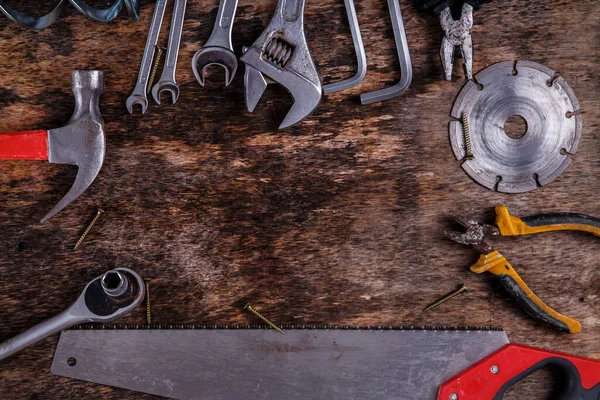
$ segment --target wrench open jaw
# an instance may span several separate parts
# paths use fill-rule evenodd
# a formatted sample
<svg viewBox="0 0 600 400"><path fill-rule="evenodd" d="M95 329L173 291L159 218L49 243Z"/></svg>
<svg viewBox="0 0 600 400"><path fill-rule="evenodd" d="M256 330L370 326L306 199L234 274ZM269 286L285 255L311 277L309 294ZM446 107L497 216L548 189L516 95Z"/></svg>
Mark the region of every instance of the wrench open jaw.
<svg viewBox="0 0 600 400"><path fill-rule="evenodd" d="M320 102L323 90L316 68L310 54L304 33L303 20L304 0L279 0L273 17L268 26L254 43L243 55L240 60L246 64L245 79L246 104L249 112L253 111L269 83L268 78L284 87L293 96L294 104L279 127L279 129L284 129L298 123L312 112Z"/></svg>
<svg viewBox="0 0 600 400"><path fill-rule="evenodd" d="M133 92L127 99L126 102L126 107L129 113L133 115L133 106L136 105L140 105L142 109L140 113L145 114L147 110L148 106L148 100L145 94L141 94Z"/></svg>
<svg viewBox="0 0 600 400"><path fill-rule="evenodd" d="M179 87L175 82L171 81L158 81L153 87L151 92L155 101L159 106L161 103L161 96L164 91L170 92L172 99L172 104L175 104L179 97L180 91Z"/></svg>
<svg viewBox="0 0 600 400"><path fill-rule="evenodd" d="M207 67L211 65L217 65L222 67L225 71L225 85L229 86L233 80L237 71L238 65L237 57L233 51L227 48L215 46L205 46L196 52L192 61L192 67L194 75L201 86L205 87L205 78L204 74Z"/></svg>
<svg viewBox="0 0 600 400"><path fill-rule="evenodd" d="M221 0L219 6L216 21L211 34L209 38L202 48L195 53L192 62L192 69L196 79L203 88L205 85L205 78L204 76L205 68L211 65L218 65L224 68L226 76L225 83L228 87L234 78L237 71L238 61L233 49L231 37L233 24L237 7L238 0Z"/></svg>

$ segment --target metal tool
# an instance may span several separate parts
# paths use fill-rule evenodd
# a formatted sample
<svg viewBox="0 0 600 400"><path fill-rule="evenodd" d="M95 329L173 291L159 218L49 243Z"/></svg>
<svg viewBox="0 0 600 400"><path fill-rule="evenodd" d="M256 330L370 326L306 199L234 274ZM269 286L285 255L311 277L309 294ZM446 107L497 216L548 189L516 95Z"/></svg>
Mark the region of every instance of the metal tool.
<svg viewBox="0 0 600 400"><path fill-rule="evenodd" d="M144 284L142 278L132 270L125 268L118 268L107 272L88 283L79 297L73 304L60 314L31 328L15 337L0 344L0 361L5 359L51 335L78 324L93 322L112 322L124 316L140 305L144 297Z"/></svg>
<svg viewBox="0 0 600 400"><path fill-rule="evenodd" d="M311 113L320 102L322 95L321 83L315 66L310 54L304 33L303 23L304 9L304 0L279 0L273 17L267 27L255 42L239 59L246 64L245 75L245 93L247 109L252 113L267 87L266 77L279 84L288 90L294 99L294 103L279 128L283 129L295 125Z"/></svg>
<svg viewBox="0 0 600 400"><path fill-rule="evenodd" d="M47 27L56 21L66 6L70 3L79 11L90 18L100 22L109 22L115 19L119 14L124 4L128 11L130 18L135 21L139 21L139 8L140 10L139 0L117 0L112 6L107 9L101 9L89 6L81 0L59 0L56 6L48 13L39 17L32 17L19 12L10 7L2 1L0 1L0 11L5 14L8 18L26 28L33 29L42 29Z"/></svg>
<svg viewBox="0 0 600 400"><path fill-rule="evenodd" d="M259 312L248 303L244 308L244 310L248 310L249 311L255 315L272 328L278 332L285 335L284 331L268 319Z"/></svg>
<svg viewBox="0 0 600 400"><path fill-rule="evenodd" d="M582 131L582 121L578 100L566 81L552 70L540 64L527 61L506 61L491 66L476 74L476 81L467 82L456 99L451 114L456 120L449 124L450 140L455 157L459 160L465 159L465 140L460 119L463 112L468 118L473 158L465 160L461 165L468 175L480 184L488 188L507 193L520 193L536 189L540 185L546 185L558 177L571 163L570 155L576 154ZM510 137L504 128L506 120L515 115L523 118L527 126L525 135L519 137Z"/></svg>
<svg viewBox="0 0 600 400"><path fill-rule="evenodd" d="M225 72L225 83L227 87L233 80L237 70L238 64L237 58L233 50L231 36L238 0L221 0L219 6L216 21L211 34L208 40L201 49L196 52L192 60L192 68L194 75L201 86L205 86L204 70L210 65L218 65L224 68Z"/></svg>
<svg viewBox="0 0 600 400"><path fill-rule="evenodd" d="M166 59L161 77L152 90L152 95L157 104L161 105L160 97L163 91L167 91L171 93L172 99L172 104L175 104L179 96L180 91L175 79L176 67L180 45L182 32L184 21L187 0L175 0L174 8L170 30Z"/></svg>
<svg viewBox="0 0 600 400"><path fill-rule="evenodd" d="M91 229L97 221L99 218L104 212L104 210L100 209L98 209L96 213L96 214L92 220L88 225L79 239L76 243L74 247L74 250L76 250L87 236Z"/></svg>
<svg viewBox="0 0 600 400"><path fill-rule="evenodd" d="M447 0L424 0L422 8L427 11L439 16L441 26L444 31L440 53L445 78L450 81L452 78L455 51L456 47L460 48L466 72L467 79L472 79L473 63L473 52L472 39L470 31L473 25L473 10L479 10L483 4L491 2L491 0L463 0L459 1Z"/></svg>
<svg viewBox="0 0 600 400"><path fill-rule="evenodd" d="M365 51L359 24L354 4L354 0L344 0L346 10L357 60L357 70L354 76L344 80L328 84L323 85L323 94L329 94L351 88L359 84L365 77L367 70L367 64Z"/></svg>
<svg viewBox="0 0 600 400"><path fill-rule="evenodd" d="M285 336L270 329L247 329L238 325L215 330L210 326L172 326L154 327L140 326L140 329L79 329L62 332L51 368L53 374L178 399L284 399L288 400L359 399L363 400L406 399L434 400L441 383L508 343L506 335L502 330L426 330L422 328L338 327L302 327L284 326ZM69 366L68 359L76 360L74 366Z"/></svg>
<svg viewBox="0 0 600 400"><path fill-rule="evenodd" d="M412 68L410 56L399 0L388 0L388 6L393 29L400 66L401 76L400 81L396 84L390 87L375 91L361 94L360 98L363 105L387 100L402 95L408 88L412 80Z"/></svg>
<svg viewBox="0 0 600 400"><path fill-rule="evenodd" d="M552 213L520 218L511 215L506 207L502 206L495 207L496 215L496 226L479 223L476 221L458 216L452 217L467 230L463 233L455 231L445 231L445 236L458 243L472 246L482 254L478 262L471 267L472 272L481 273L487 271L495 275L501 282L505 288L527 313L537 319L565 332L576 333L581 330L581 325L578 321L558 313L542 302L525 283L505 258L488 243L489 238L495 236L518 236L553 231L581 231L600 236L600 219L581 214L563 213Z"/></svg>
<svg viewBox="0 0 600 400"><path fill-rule="evenodd" d="M137 104L142 107L142 114L145 114L148 107L147 93L148 83L154 59L154 55L158 41L166 8L167 0L157 0L146 43L140 69L136 85L132 93L126 101L126 106L129 113L133 114L133 105Z"/></svg>
<svg viewBox="0 0 600 400"><path fill-rule="evenodd" d="M72 89L75 96L75 108L72 116L67 125L61 128L47 130L39 130L5 133L0 133L0 159L29 160L47 160L52 163L77 165L79 169L75 181L69 191L59 202L40 222L45 222L73 201L89 187L98 174L103 164L105 152L104 122L100 114L99 105L99 99L104 87L104 76L102 71L96 70L75 70L72 74Z"/></svg>
<svg viewBox="0 0 600 400"><path fill-rule="evenodd" d="M464 292L468 291L468 290L465 284L463 283L458 289L453 291L437 300L426 307L423 311L426 312L440 305Z"/></svg>

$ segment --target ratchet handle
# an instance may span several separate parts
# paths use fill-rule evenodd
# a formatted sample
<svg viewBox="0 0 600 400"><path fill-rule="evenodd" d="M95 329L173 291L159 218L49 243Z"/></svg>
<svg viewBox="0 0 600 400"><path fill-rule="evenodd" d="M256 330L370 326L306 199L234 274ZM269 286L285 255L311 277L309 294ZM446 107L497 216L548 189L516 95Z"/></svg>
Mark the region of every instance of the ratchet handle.
<svg viewBox="0 0 600 400"><path fill-rule="evenodd" d="M493 252L481 255L477 263L470 267L471 271L476 273L491 272L501 282L504 287L526 312L534 318L551 326L561 331L572 333L577 333L581 331L582 327L578 321L559 313L548 306L538 297L532 291L522 279L506 259L497 250Z"/></svg>
<svg viewBox="0 0 600 400"><path fill-rule="evenodd" d="M23 349L32 345L40 341L49 336L59 332L75 324L86 321L79 317L79 318L69 314L68 310L43 322L0 344L0 361L1 361L15 354Z"/></svg>
<svg viewBox="0 0 600 400"><path fill-rule="evenodd" d="M48 160L48 132L45 130L29 130L31 131L11 132L0 133L0 159L29 160Z"/></svg>
<svg viewBox="0 0 600 400"><path fill-rule="evenodd" d="M558 393L553 394L552 399L559 400L597 400L600 395L600 361L587 358L510 343L490 355L444 383L440 387L438 399L445 399L457 398L461 400L501 400L509 388L538 370L548 366L555 366L565 379L565 383L560 389Z"/></svg>
<svg viewBox="0 0 600 400"><path fill-rule="evenodd" d="M580 231L590 233L596 236L600 236L600 219L581 214L571 213L551 213L543 214L521 218L510 215L508 209L504 206L495 206L496 216L496 224L503 236L515 236L554 231Z"/></svg>

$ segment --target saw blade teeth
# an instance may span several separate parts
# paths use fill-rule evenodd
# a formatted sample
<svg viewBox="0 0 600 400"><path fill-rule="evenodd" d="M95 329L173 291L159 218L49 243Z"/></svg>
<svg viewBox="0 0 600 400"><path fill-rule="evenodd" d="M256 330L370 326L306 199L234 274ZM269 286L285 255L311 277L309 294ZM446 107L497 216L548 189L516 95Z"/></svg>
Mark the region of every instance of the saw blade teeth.
<svg viewBox="0 0 600 400"><path fill-rule="evenodd" d="M329 330L362 331L393 331L397 330L416 331L503 331L503 328L499 326L429 326L415 325L409 326L397 325L368 325L364 326L348 325L278 325L282 330ZM273 329L267 325L234 325L212 324L170 324L144 325L122 324L101 325L97 324L82 324L70 328L67 330L268 330Z"/></svg>

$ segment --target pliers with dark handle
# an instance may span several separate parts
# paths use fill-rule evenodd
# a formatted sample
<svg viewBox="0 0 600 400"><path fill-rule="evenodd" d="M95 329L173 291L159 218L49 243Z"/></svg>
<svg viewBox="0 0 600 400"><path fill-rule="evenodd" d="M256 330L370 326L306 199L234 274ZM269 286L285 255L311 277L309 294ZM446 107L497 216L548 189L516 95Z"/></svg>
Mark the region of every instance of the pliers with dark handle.
<svg viewBox="0 0 600 400"><path fill-rule="evenodd" d="M514 299L522 306L525 311L535 318L552 326L557 329L571 333L578 333L582 327L578 321L557 312L548 306L533 293L506 259L485 240L492 236L516 236L555 231L579 231L591 233L600 237L600 219L581 214L567 213L550 213L521 218L510 215L508 209L504 206L496 206L496 226L482 224L472 220L453 215L454 219L465 228L467 232L445 231L445 235L452 240L459 243L472 246L483 253L476 264L470 268L473 272L480 273L487 271L495 275Z"/></svg>

